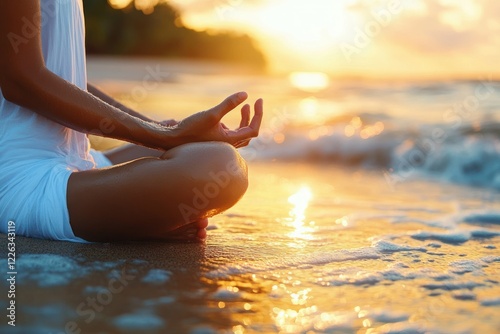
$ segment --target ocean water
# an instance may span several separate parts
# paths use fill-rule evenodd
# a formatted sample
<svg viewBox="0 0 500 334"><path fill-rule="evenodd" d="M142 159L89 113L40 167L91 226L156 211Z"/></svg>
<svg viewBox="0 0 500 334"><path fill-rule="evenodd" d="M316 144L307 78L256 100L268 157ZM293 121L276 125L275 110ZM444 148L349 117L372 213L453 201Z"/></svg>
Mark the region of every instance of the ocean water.
<svg viewBox="0 0 500 334"><path fill-rule="evenodd" d="M301 162L321 163L382 171L393 185L415 177L500 190L500 160L500 83L487 76L468 81L342 80L331 79L327 84L314 74L302 73L294 76L278 75L273 76L255 75L234 68L187 62L121 61L112 58L90 60L89 78L126 103L158 119L172 118L181 119L194 112L216 105L226 96L236 91L245 90L250 94L249 102L263 96L266 103L265 118L260 137L244 152L247 159L268 161L275 160ZM236 111L224 119L228 125L237 126L239 113Z"/></svg>
<svg viewBox="0 0 500 334"><path fill-rule="evenodd" d="M247 90L251 98L264 97L267 111L260 138L241 151L250 164L250 186L246 195L235 207L211 220L205 245L140 244L65 245L51 243L22 249L18 259L19 333L65 333L70 322L84 333L465 333L500 333L500 94L500 83L485 78L474 81L425 82L397 81L332 81L322 89L292 82L287 76L259 76L201 64L93 59L88 76L113 95L158 119L180 118L214 104L235 90ZM144 83L145 75L157 65L167 74L160 81ZM89 312L88 298L97 300L96 310ZM95 144L104 148L115 144L94 139ZM237 125L238 114L228 117L228 125Z"/></svg>

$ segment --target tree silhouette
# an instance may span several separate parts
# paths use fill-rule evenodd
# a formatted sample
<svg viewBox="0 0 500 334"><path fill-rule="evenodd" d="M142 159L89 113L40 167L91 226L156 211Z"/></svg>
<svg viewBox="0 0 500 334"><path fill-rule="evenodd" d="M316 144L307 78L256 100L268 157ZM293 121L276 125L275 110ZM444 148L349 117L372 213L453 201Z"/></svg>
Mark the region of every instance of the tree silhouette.
<svg viewBox="0 0 500 334"><path fill-rule="evenodd" d="M229 33L210 34L206 32L198 32L182 26L179 14L174 8L165 3L158 4L151 14L146 15L141 11L136 9L132 4L121 10L113 9L105 0L85 0L84 5L86 23L87 53L94 54L148 56L159 56L181 58L204 59L210 59L249 65L261 69L265 67L265 59L261 51L255 47L253 40L249 36Z"/></svg>

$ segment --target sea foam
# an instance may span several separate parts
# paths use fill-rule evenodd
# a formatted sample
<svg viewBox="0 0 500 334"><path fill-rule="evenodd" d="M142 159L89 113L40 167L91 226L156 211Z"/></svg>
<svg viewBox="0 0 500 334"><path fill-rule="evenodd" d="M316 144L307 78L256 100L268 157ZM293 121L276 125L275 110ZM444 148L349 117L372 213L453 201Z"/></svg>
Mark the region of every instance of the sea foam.
<svg viewBox="0 0 500 334"><path fill-rule="evenodd" d="M345 136L345 129L350 126L351 119L343 120L333 120L322 128L324 133L311 140L311 135L315 130L304 126L305 130L299 131L296 126L285 126L282 132L285 138L284 142L276 143L268 141L264 142L255 141L242 153L247 159L297 161L328 161L348 166L358 166L385 170L387 177L393 184L416 178L424 178L462 184L496 189L500 188L500 125L496 124L494 130L487 119L480 125L465 125L459 128L454 126L439 124L432 125L408 126L399 120L383 115L385 126L382 132L367 138L358 133L351 136ZM365 114L360 119L369 127L378 124L373 115ZM436 130L443 134L441 138L435 139ZM498 216L490 217L498 224ZM265 146L265 150L260 149Z"/></svg>

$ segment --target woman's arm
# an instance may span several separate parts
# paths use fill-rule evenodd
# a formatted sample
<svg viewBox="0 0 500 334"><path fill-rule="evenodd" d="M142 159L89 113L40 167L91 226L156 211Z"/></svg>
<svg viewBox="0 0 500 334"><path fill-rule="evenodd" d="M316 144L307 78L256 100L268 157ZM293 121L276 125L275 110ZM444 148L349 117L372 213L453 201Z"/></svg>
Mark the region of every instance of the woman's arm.
<svg viewBox="0 0 500 334"><path fill-rule="evenodd" d="M172 119L165 120L161 121L156 121L134 110L129 108L116 100L95 86L88 83L87 88L88 92L97 97L103 101L115 107L128 114L141 119L145 121L150 122L157 123L166 126L171 127L178 124L178 122Z"/></svg>
<svg viewBox="0 0 500 334"><path fill-rule="evenodd" d="M262 117L262 102L259 102L256 114L250 125L231 131L219 124L222 117L246 99L246 94L235 94L226 99L221 105L188 118L183 126L167 127L128 114L57 76L46 68L41 50L40 22L41 14L39 0L24 0L22 1L0 1L0 82L0 87L5 98L14 103L27 108L60 124L84 133L93 134L119 139L153 148L166 150L185 143L197 141L224 141L234 145L256 136ZM32 18L33 22L39 29L35 36L23 36L23 26L26 19ZM21 36L23 43L12 43L13 36ZM249 107L243 107L242 114L249 113Z"/></svg>
<svg viewBox="0 0 500 334"><path fill-rule="evenodd" d="M88 92L103 101L110 105L115 107L128 114L148 122L157 122L127 107L102 91L100 89L89 83L88 82L87 87Z"/></svg>

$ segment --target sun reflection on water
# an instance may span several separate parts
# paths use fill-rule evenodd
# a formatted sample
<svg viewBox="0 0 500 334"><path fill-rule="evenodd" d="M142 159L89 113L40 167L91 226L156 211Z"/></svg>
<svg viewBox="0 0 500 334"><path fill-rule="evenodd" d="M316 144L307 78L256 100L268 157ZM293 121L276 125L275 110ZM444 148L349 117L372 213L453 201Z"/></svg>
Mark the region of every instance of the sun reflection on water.
<svg viewBox="0 0 500 334"><path fill-rule="evenodd" d="M293 194L288 198L288 202L293 205L293 206L289 213L291 221L290 224L294 229L294 231L288 235L293 238L312 239L311 233L315 229L309 227L314 225L314 222L309 222L309 226L306 226L305 219L306 218L305 213L309 205L309 203L312 198L312 193L309 187L303 185L297 192Z"/></svg>
<svg viewBox="0 0 500 334"><path fill-rule="evenodd" d="M345 126L344 133L346 137L351 137L358 133L360 138L364 139L368 139L372 137L380 135L384 131L385 127L384 123L379 121L372 125L364 125L359 116L355 116L357 117L352 118L351 122Z"/></svg>
<svg viewBox="0 0 500 334"><path fill-rule="evenodd" d="M330 84L330 80L327 74L320 72L294 72L289 75L290 84L296 88L306 92L315 93L319 92L327 88Z"/></svg>

